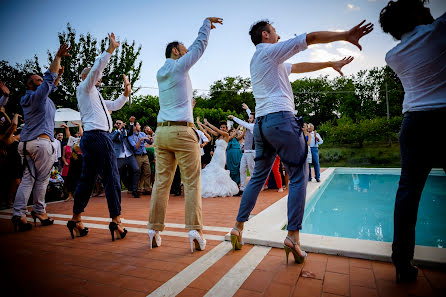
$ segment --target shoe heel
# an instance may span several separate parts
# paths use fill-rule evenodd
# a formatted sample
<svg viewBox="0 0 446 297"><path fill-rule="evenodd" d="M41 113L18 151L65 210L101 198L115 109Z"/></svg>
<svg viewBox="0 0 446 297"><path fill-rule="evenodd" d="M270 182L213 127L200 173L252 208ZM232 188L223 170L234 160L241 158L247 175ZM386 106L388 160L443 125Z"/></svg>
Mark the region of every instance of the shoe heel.
<svg viewBox="0 0 446 297"><path fill-rule="evenodd" d="M69 229L72 239L76 238L75 237L74 234L74 230L73 230L75 226L75 222L73 221L68 221L67 224L67 228Z"/></svg>
<svg viewBox="0 0 446 297"><path fill-rule="evenodd" d="M241 243L239 243L238 238L236 235L231 235L231 242L233 251L237 250L241 250Z"/></svg>
<svg viewBox="0 0 446 297"><path fill-rule="evenodd" d="M287 247L289 246L284 245L284 248L286 256L286 262L288 266L289 258L289 254L291 250L291 248Z"/></svg>
<svg viewBox="0 0 446 297"><path fill-rule="evenodd" d="M156 235L149 232L149 242L150 240L149 249L151 250L153 246L154 235Z"/></svg>
<svg viewBox="0 0 446 297"><path fill-rule="evenodd" d="M194 242L193 238L190 238L190 241L191 253L195 252L194 251Z"/></svg>

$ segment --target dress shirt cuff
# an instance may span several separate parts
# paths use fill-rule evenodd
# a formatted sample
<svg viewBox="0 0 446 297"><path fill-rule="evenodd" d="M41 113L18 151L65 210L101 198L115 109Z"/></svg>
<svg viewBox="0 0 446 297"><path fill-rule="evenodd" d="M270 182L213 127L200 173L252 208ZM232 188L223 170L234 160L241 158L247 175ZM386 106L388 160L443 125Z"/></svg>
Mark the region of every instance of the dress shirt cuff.
<svg viewBox="0 0 446 297"><path fill-rule="evenodd" d="M49 71L49 68L44 74L44 80L52 81L54 83L58 76L58 73L53 73Z"/></svg>

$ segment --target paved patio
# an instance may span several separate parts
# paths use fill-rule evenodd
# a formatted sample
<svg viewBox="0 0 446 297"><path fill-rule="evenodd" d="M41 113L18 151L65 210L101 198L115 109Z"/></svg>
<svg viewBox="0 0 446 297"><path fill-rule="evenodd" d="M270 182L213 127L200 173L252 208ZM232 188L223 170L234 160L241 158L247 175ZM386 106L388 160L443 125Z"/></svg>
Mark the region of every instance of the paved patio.
<svg viewBox="0 0 446 297"><path fill-rule="evenodd" d="M416 284L396 285L393 265L388 263L311 253L304 264L286 263L283 249L246 245L242 251L232 252L230 243L222 241L224 235L233 225L241 197L203 199L203 217L208 244L205 251L190 253L187 232L181 227L184 223L184 197L170 197L166 220L169 224L162 236L163 240L162 247L149 250L146 227L147 216L150 203L150 195L135 199L123 192L122 206L125 225L130 232L125 239L112 242L108 228L108 212L104 196L92 198L87 208L84 221L90 229L88 236L72 240L65 225L70 216L73 202L48 204L47 211L57 220L55 225L47 227L38 226L27 233L14 233L10 220L11 212L0 211L0 231L1 247L0 260L4 274L2 278L4 296L167 296L171 295L188 296L361 296L446 296L446 272L433 269L421 268ZM287 194L270 189L261 193L253 214L257 214Z"/></svg>

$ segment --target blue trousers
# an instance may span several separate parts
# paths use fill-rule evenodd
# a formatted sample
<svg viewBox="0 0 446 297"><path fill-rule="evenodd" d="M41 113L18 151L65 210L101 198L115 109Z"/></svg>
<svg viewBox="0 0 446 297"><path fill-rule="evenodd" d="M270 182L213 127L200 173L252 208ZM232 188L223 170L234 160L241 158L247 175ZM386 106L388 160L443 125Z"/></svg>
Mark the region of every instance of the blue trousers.
<svg viewBox="0 0 446 297"><path fill-rule="evenodd" d="M407 263L413 259L415 244L415 229L419 204L422 192L429 173L432 168L442 168L446 171L446 156L444 151L446 144L446 134L444 128L444 120L446 117L446 108L436 110L428 111L405 112L399 137L401 157L401 175L395 201L394 218L394 235L392 249L392 259L396 265L402 265ZM429 127L429 137L422 137L426 135L426 127Z"/></svg>
<svg viewBox="0 0 446 297"><path fill-rule="evenodd" d="M302 123L299 122L292 112L279 112L269 114L265 116L256 118L256 123L254 129L254 137L256 153L255 165L253 175L246 188L243 194L237 218L237 222L244 222L248 220L249 216L255 205L258 196L271 170L277 154L279 155L289 176L289 191L287 209L288 207L288 222L287 229L293 231L302 229L302 222L304 211L308 176L306 164L306 142L302 130Z"/></svg>
<svg viewBox="0 0 446 297"><path fill-rule="evenodd" d="M314 164L315 177L316 179L320 179L320 169L319 158L318 147L311 147L312 160L313 166ZM311 163L309 163L309 180L311 180Z"/></svg>
<svg viewBox="0 0 446 297"><path fill-rule="evenodd" d="M107 132L99 131L85 131L81 139L80 145L83 155L82 172L75 191L73 211L74 214L79 214L83 212L88 203L98 174L101 175L102 179L105 184L105 191L110 217L115 217L121 215L121 189L120 178L118 170L116 156L114 151L112 142Z"/></svg>

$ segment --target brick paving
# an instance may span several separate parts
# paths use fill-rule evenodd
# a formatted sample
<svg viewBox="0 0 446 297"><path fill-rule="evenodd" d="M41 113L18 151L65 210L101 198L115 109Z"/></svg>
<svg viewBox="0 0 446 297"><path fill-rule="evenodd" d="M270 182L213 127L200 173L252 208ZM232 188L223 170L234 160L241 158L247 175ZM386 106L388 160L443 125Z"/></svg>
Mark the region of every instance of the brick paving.
<svg viewBox="0 0 446 297"><path fill-rule="evenodd" d="M188 238L162 235L163 240L162 247L149 250L147 237L145 233L130 232L125 239L111 242L109 230L92 228L88 236L72 240L66 227L60 224L42 228L39 224L27 233L14 233L10 220L0 218L1 261L3 273L2 280L4 296L147 296L222 242L210 239L205 251L190 253ZM236 292L234 296L306 296L353 296L446 296L446 272L436 269L421 268L417 282L413 284L396 284L394 267L389 263L310 253L304 264L286 263L283 249L272 248ZM247 245L240 251L234 252L230 251L188 285L178 296L203 296L237 263L251 250L252 246ZM233 227L241 197L203 199L203 216L205 226ZM150 195L135 199L123 192L122 205L124 219L146 221L150 203ZM184 224L184 197L170 197L166 222ZM284 196L288 192L280 193L273 189L261 192L253 215L258 213ZM86 210L85 216L107 218L108 214L105 197L93 197ZM72 202L48 204L48 213L71 214ZM224 232L206 231L204 233L222 236ZM179 228L168 228L165 230L186 232ZM107 222L89 221L96 224L107 226ZM125 225L129 227L146 228L140 225ZM11 215L1 210L0 215Z"/></svg>

